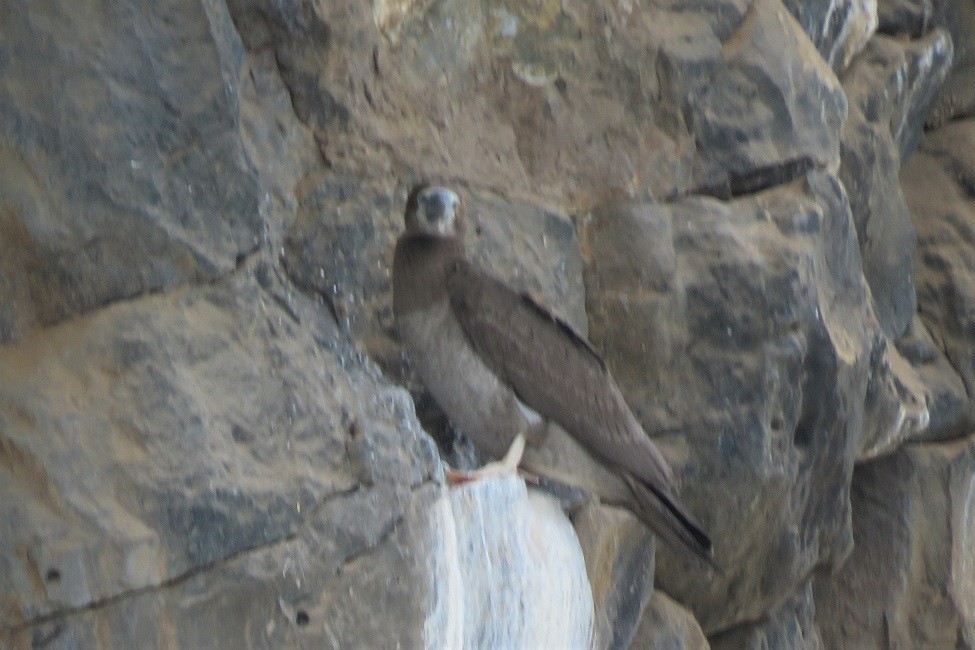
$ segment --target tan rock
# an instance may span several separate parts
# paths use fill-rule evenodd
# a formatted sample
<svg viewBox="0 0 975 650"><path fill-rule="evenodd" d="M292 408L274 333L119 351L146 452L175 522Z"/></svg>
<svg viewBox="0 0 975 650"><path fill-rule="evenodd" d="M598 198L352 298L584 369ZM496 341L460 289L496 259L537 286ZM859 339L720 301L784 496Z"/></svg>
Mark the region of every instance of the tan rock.
<svg viewBox="0 0 975 650"><path fill-rule="evenodd" d="M954 442L907 445L891 456L859 465L854 473L852 496L855 547L848 561L833 575L816 580L816 617L826 647L959 647L975 645L975 565L972 561L975 533L975 438L969 437Z"/></svg>

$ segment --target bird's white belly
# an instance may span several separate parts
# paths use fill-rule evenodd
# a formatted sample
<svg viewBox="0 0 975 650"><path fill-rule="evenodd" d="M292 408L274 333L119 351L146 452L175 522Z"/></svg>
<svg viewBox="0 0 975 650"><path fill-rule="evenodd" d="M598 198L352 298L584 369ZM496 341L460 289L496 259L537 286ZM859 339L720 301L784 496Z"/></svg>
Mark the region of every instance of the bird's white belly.
<svg viewBox="0 0 975 650"><path fill-rule="evenodd" d="M520 403L509 388L502 384L470 346L448 303L444 301L429 308L397 315L397 325L404 347L421 379L454 425L461 429L482 452L494 458L499 458L505 453L516 435L541 420L540 416Z"/></svg>

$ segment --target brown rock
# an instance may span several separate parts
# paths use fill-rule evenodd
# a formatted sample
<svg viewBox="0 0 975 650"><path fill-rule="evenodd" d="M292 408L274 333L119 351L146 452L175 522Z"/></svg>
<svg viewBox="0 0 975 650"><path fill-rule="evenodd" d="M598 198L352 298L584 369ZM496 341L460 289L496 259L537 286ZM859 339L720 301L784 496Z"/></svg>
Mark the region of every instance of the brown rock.
<svg viewBox="0 0 975 650"><path fill-rule="evenodd" d="M782 603L773 609L760 621L741 625L711 637L711 647L715 650L756 650L764 648L784 648L808 650L819 650L825 647L834 647L824 645L815 621L816 608L811 581L808 581Z"/></svg>
<svg viewBox="0 0 975 650"><path fill-rule="evenodd" d="M693 615L661 592L655 591L641 613L640 623L628 648L651 650L707 650L711 647Z"/></svg>
<svg viewBox="0 0 975 650"><path fill-rule="evenodd" d="M942 391L937 414L932 417L939 438L968 434L975 419L971 398L971 388L975 383L975 361L971 333L974 326L975 300L972 288L975 266L971 254L975 241L972 228L975 223L975 210L972 205L970 188L975 176L975 160L971 153L975 140L975 120L962 120L928 134L922 141L918 151L905 164L901 176L918 239L918 308L921 320L935 342L929 367L940 383L955 386L950 392Z"/></svg>
<svg viewBox="0 0 975 650"><path fill-rule="evenodd" d="M681 497L715 540L715 558L727 575L710 577L699 567L662 545L658 550L657 585L697 615L706 632L758 617L794 591L796 582L819 564L838 564L850 549L847 487L860 431L873 336L867 289L859 278L859 257L845 195L835 178L813 173L806 184L787 186L731 203L691 198L667 204L615 203L594 211L583 231L583 246L588 252L586 279L591 338L604 355L629 402L683 480Z"/></svg>
<svg viewBox="0 0 975 650"><path fill-rule="evenodd" d="M863 272L870 286L874 310L881 326L889 338L896 339L905 332L915 313L914 272L915 236L898 177L901 161L913 151L921 132L920 124L928 113L935 93L948 70L952 49L946 33L937 31L924 40L905 44L889 37L873 37L862 55L843 76L843 87L850 100L850 116L843 128L840 176L849 195L863 261Z"/></svg>
<svg viewBox="0 0 975 650"><path fill-rule="evenodd" d="M817 621L826 647L965 647L975 645L975 566L971 561L975 538L972 514L975 502L975 438L970 437L951 443L908 445L889 457L859 465L854 473L852 495L855 546L851 557L835 574L817 579L815 592Z"/></svg>
<svg viewBox="0 0 975 650"><path fill-rule="evenodd" d="M653 594L655 538L630 512L589 503L574 518L574 524L585 557L588 579L591 586L595 612L592 648L621 648L630 646L642 621L643 611Z"/></svg>
<svg viewBox="0 0 975 650"><path fill-rule="evenodd" d="M124 3L112 2L90 13L68 5L38 7L28 2L7 3L0 29L0 131L0 267L0 343L20 338L33 326L54 324L114 301L191 282L211 281L234 269L238 260L259 248L262 230L257 173L241 144L241 103L235 84L242 73L243 50L225 5L187 1L155 4L136 11Z"/></svg>

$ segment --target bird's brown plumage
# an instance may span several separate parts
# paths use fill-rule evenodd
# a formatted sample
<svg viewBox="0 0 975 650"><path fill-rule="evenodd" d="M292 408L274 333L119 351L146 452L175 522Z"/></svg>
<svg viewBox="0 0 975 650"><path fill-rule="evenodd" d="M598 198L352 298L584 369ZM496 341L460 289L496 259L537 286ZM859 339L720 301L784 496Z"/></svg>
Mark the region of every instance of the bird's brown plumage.
<svg viewBox="0 0 975 650"><path fill-rule="evenodd" d="M411 194L406 215L407 230L397 243L393 272L394 310L401 338L422 379L455 424L471 437L476 446L496 458L526 423L518 408L518 402L561 426L598 461L621 478L632 495L625 504L646 524L669 541L683 544L710 565L712 550L709 537L673 496L674 477L665 459L637 422L601 357L573 328L525 294L520 293L467 261L462 240L463 204L449 189L420 187Z"/></svg>

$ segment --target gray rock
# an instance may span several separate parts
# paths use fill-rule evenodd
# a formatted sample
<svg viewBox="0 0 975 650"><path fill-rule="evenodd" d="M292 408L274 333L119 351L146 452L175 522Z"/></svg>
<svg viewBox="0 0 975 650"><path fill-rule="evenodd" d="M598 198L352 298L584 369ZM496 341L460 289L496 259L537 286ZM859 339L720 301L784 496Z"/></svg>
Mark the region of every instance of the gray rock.
<svg viewBox="0 0 975 650"><path fill-rule="evenodd" d="M861 52L869 39L878 28L877 0L783 0L823 58L835 72L839 72L846 69L855 56Z"/></svg>
<svg viewBox="0 0 975 650"><path fill-rule="evenodd" d="M394 495L378 489L311 512L294 535L275 544L254 549L160 587L139 591L14 631L6 637L9 642L43 644L53 648L127 646L135 639L142 645L189 647L225 646L242 647L480 647L589 647L592 622L592 601L577 540L564 516L549 498L529 494L516 478L486 481L448 493L430 483L415 487L400 517L385 524L369 547L333 563L336 533L345 530L352 518L371 521ZM511 574L519 579L498 581Z"/></svg>
<svg viewBox="0 0 975 650"><path fill-rule="evenodd" d="M6 2L0 35L0 200L5 207L0 213L0 289L5 297L0 308L0 342L21 338L33 325L56 323L113 301L194 281L209 281L234 268L238 258L256 249L262 231L257 174L242 145L239 87L244 53L226 8L221 4L174 0L135 10L125 2L110 2L91 12L66 5L37 6L29 2Z"/></svg>
<svg viewBox="0 0 975 650"><path fill-rule="evenodd" d="M337 500L361 498L370 484L395 495L439 472L433 447L409 418L412 410L404 393L383 386L336 337L336 330L317 310L290 306L286 292L260 285L268 270L259 268L237 279L119 305L30 336L0 354L4 393L0 418L5 463L2 527L3 584L10 586L1 624L10 625L116 598L126 593L175 580L249 550L277 543L293 535L308 512ZM347 531L336 542L336 556L357 553L379 530ZM357 525L380 529L404 507L390 500L385 515L375 509Z"/></svg>
<svg viewBox="0 0 975 650"><path fill-rule="evenodd" d="M874 339L870 355L870 371L865 399L863 429L856 457L857 461L868 460L891 452L908 440L932 439L939 437L939 431L931 427L932 417L931 408L942 410L943 406L938 403L939 398L953 399L953 390L957 390L957 386L944 386L941 380L942 376L931 364L924 364L921 369L915 368L881 335Z"/></svg>
<svg viewBox="0 0 975 650"><path fill-rule="evenodd" d="M820 650L824 646L815 621L815 606L812 583L807 581L798 591L769 613L763 621L740 626L712 637L710 646L715 650L753 650L769 648L786 648L800 650Z"/></svg>
<svg viewBox="0 0 975 650"><path fill-rule="evenodd" d="M634 516L623 510L588 503L574 518L574 525L585 557L587 573L595 609L594 622L593 648L623 648L631 646L638 627L642 625L643 613L653 594L655 538Z"/></svg>
<svg viewBox="0 0 975 650"><path fill-rule="evenodd" d="M975 385L972 345L972 124L958 118L974 112L969 0L822 0L697 0L504 3L478 0L282 2L30 3L13 0L0 14L0 647L409 647L478 646L707 647L706 630L716 646L817 647L870 645L973 645L970 500L972 407L966 387ZM476 259L593 335L639 417L677 469L683 499L715 538L722 575L715 576L654 538L627 513L586 501L574 515L574 531L554 500L508 477L445 490L435 446L414 417L414 405L452 460L478 461L436 416L400 359L390 319L388 267L408 187L423 177L459 187L474 218L468 242ZM552 445L547 457L586 486L599 472L577 447ZM931 102L933 126L914 154ZM893 38L871 37L876 19ZM919 233L914 281L912 230Z"/></svg>
<svg viewBox="0 0 975 650"><path fill-rule="evenodd" d="M296 116L290 94L281 77L272 51L265 49L255 52L248 52L246 58L247 74L243 76L240 87L241 103L241 128L244 150L254 163L262 192L260 210L264 222L262 232L263 244L268 247L281 242L285 231L295 222L297 211L296 191L302 179L321 173L321 164L313 134Z"/></svg>
<svg viewBox="0 0 975 650"><path fill-rule="evenodd" d="M938 95L935 107L929 121L930 127L937 127L957 118L965 118L975 116L975 38L975 6L964 0L941 0L931 3L929 8L926 0L918 0L917 4L921 7L916 13L930 16L930 25L942 28L950 33L955 49L952 68Z"/></svg>
<svg viewBox="0 0 975 650"><path fill-rule="evenodd" d="M304 643L340 647L399 638L404 645L546 645L587 647L592 631L592 597L578 540L555 500L528 495L521 480L487 481L445 494L429 482L441 474L432 443L417 427L405 392L386 386L336 335L336 329L313 305L262 285L263 268L238 279L128 303L29 337L0 357L5 399L0 415L3 438L4 473L0 536L0 580L6 586L2 624L18 639L54 638L66 647L96 643L96 631L104 625L115 645L173 638L180 647L204 646L216 638L238 647ZM521 612L521 616L493 617L493 611ZM38 358L39 345L52 351Z"/></svg>
<svg viewBox="0 0 975 650"><path fill-rule="evenodd" d="M860 261L851 219L840 184L834 177L816 173L805 182L729 203L689 198L668 204L616 203L595 211L583 229L582 248L589 252L586 279L591 338L605 356L630 404L684 481L680 496L712 535L723 576L708 577L700 567L663 545L658 548L656 585L697 614L706 633L758 618L794 591L796 583L816 565L837 565L850 550L849 505L846 491L861 428L872 334L867 290L859 276Z"/></svg>
<svg viewBox="0 0 975 650"><path fill-rule="evenodd" d="M850 100L850 116L843 128L841 178L849 195L863 261L863 272L871 289L875 314L888 337L895 339L905 332L915 313L914 271L915 236L898 177L900 161L913 150L921 131L921 123L951 60L951 44L944 32L936 32L923 41L916 41L909 45L884 36L873 37L864 52L843 77L844 88Z"/></svg>
<svg viewBox="0 0 975 650"><path fill-rule="evenodd" d="M845 89L858 110L860 119L888 126L901 161L906 160L916 148L924 130L923 124L931 113L937 94L950 70L955 51L951 38L946 30L938 28L919 39L910 41L879 35L871 39L860 60L843 79Z"/></svg>
<svg viewBox="0 0 975 650"><path fill-rule="evenodd" d="M975 642L975 568L971 561L975 532L971 516L975 491L975 439L969 437L952 443L908 445L889 457L858 466L854 474L852 492L855 547L851 557L834 575L816 579L815 590L817 621L826 647L971 647Z"/></svg>
<svg viewBox="0 0 975 650"><path fill-rule="evenodd" d="M369 16L357 3L332 3L316 12L265 7L241 0L232 4L246 43L274 47L298 114L317 129L327 161L346 170L351 160L393 173L404 166L425 176L476 179L479 185L510 196L533 195L558 206L590 205L613 193L669 196L701 186L745 193L800 176L812 165L835 163L838 153L838 128L845 116L845 99L833 74L779 0L676 3L672 5L573 3L565 6L480 4L475 2L383 3ZM365 56L327 56L346 47Z"/></svg>
<svg viewBox="0 0 975 650"><path fill-rule="evenodd" d="M635 4L627 7L581 3L566 6L486 3L471 0L416 3L393 1L370 7L349 0L325 5L266 3L255 0L233 0L231 8L245 43L254 48L273 47L299 116L314 128L325 159L340 172L369 170L377 176L425 176L476 181L478 186L513 199L533 195L559 207L592 200L611 188L668 193L689 185L693 146L675 105L659 95L658 81L651 73L657 38L648 31L667 10Z"/></svg>
<svg viewBox="0 0 975 650"><path fill-rule="evenodd" d="M937 30L923 40L908 42L877 35L843 79L851 102L850 118L844 128L841 175L848 190L864 262L864 273L871 286L874 309L888 339L878 338L873 346L863 439L857 459L867 459L892 451L904 440L932 440L950 437L966 400L964 387L943 354L926 338L926 329L915 313L915 231L901 185L900 161L913 151L920 136L920 125L928 111L938 84L946 73L952 52L946 32ZM896 341L896 350L888 342Z"/></svg>
<svg viewBox="0 0 975 650"><path fill-rule="evenodd" d="M700 154L699 185L712 188L726 186L732 195L746 194L801 177L812 166L834 166L839 154L839 129L846 116L846 99L837 79L802 31L801 27L779 0L757 0L724 42L718 59L693 80L686 109L692 116L692 128Z"/></svg>
<svg viewBox="0 0 975 650"><path fill-rule="evenodd" d="M43 622L32 627L15 630L11 638L16 643L43 643L52 648L104 647L129 647L135 639L140 646L209 647L214 645L238 647L347 647L351 644L388 642L407 647L420 647L425 639L422 622L437 587L432 581L445 573L430 555L417 562L420 547L432 548L429 527L444 523L433 518L436 488L430 484L417 488L414 502L394 524L388 521L374 547L337 565L328 563L334 550L325 530L316 531L313 524L303 528L294 537L232 557L212 567L154 589L142 590ZM363 518L376 514L367 501L352 505ZM422 623L402 625L404 620Z"/></svg>
<svg viewBox="0 0 975 650"><path fill-rule="evenodd" d="M693 615L661 592L655 591L641 613L640 625L628 647L649 650L708 650L711 646Z"/></svg>
<svg viewBox="0 0 975 650"><path fill-rule="evenodd" d="M968 401L966 386L958 372L951 364L942 349L936 345L920 315L915 315L914 321L908 334L897 341L897 349L908 364L899 364L910 369L905 373L912 383L919 383L923 388L929 423L923 434L910 436L913 441L931 441L949 439L957 436L958 426L964 419Z"/></svg>
<svg viewBox="0 0 975 650"><path fill-rule="evenodd" d="M402 226L402 205L393 202L395 187L393 179L367 180L356 175L328 174L306 179L299 188L297 218L286 234L283 263L293 281L304 290L322 296L331 312L344 329L369 346L374 346L373 339L392 331L391 286L392 249Z"/></svg>
<svg viewBox="0 0 975 650"><path fill-rule="evenodd" d="M942 391L940 414L936 421L939 438L968 434L975 419L971 397L971 387L975 385L975 356L972 345L973 317L972 278L975 268L971 254L975 241L972 231L975 215L971 201L971 188L975 182L975 158L971 155L975 142L975 120L962 120L925 135L918 151L906 162L901 173L901 180L917 233L918 243L917 290L920 319L936 343L930 355L929 370L935 382L952 387L951 391Z"/></svg>
<svg viewBox="0 0 975 650"><path fill-rule="evenodd" d="M934 11L932 0L877 0L878 19L879 23L878 30L882 33L892 35L907 35L914 38L920 37L928 30Z"/></svg>

